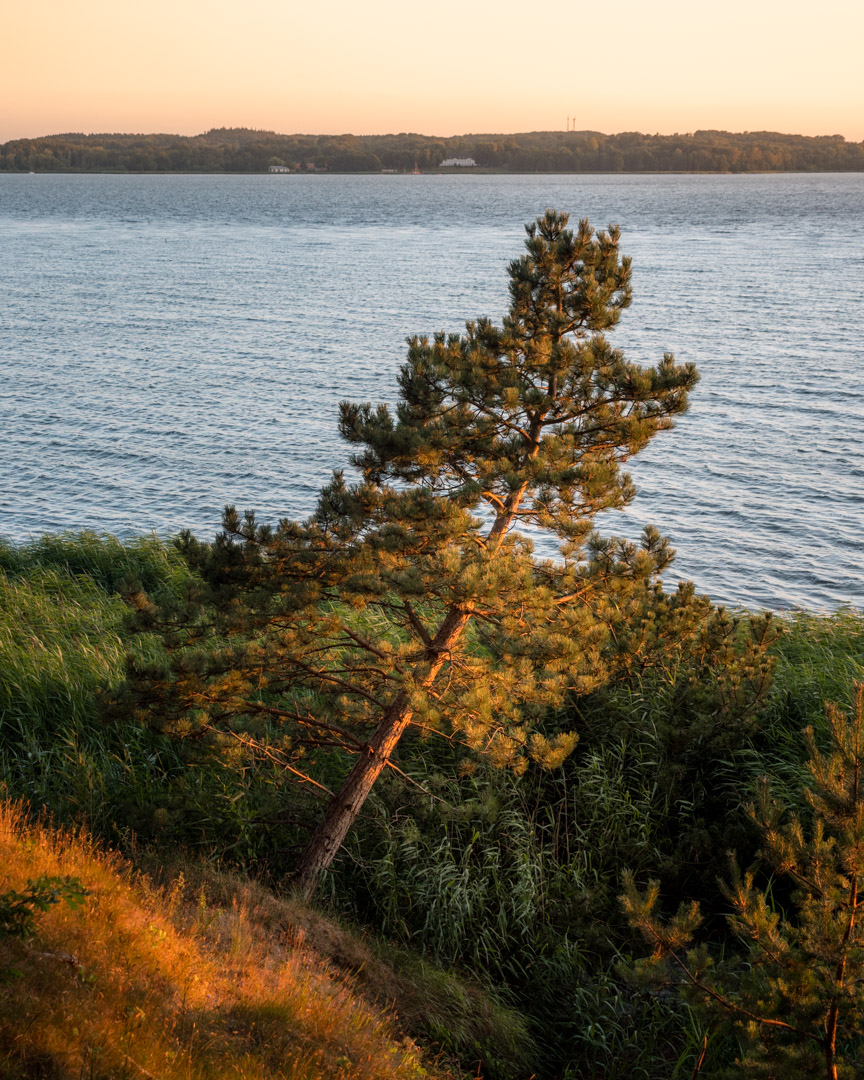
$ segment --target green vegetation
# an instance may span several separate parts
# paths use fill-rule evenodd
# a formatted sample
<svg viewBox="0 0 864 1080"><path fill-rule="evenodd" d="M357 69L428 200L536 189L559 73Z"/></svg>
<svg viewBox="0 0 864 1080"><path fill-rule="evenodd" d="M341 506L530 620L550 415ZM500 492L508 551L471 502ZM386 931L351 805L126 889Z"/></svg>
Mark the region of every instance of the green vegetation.
<svg viewBox="0 0 864 1080"><path fill-rule="evenodd" d="M609 135L594 131L475 135L441 138L407 133L376 136L287 135L249 129L214 129L199 136L108 134L87 135L76 133L15 140L0 145L0 171L145 172L267 172L270 165L284 165L299 171L378 172L383 168L402 172L435 170L448 157L473 157L479 168L507 172L614 173L645 172L839 172L864 170L864 143L848 143L839 135L814 137L767 132L732 133L712 130L664 136L631 132Z"/></svg>
<svg viewBox="0 0 864 1080"><path fill-rule="evenodd" d="M745 1051L725 1018L708 1017L678 988L647 987L627 971L628 959L645 951L617 903L626 868L642 883L658 879L665 911L696 899L703 907L702 943L717 956L742 953L724 918L730 908L717 879L728 880L728 849L747 867L763 842L744 806L754 800L763 774L793 814L808 815L807 725L825 748L831 742L824 701L848 702L852 680L864 665L864 616L845 610L831 616L804 615L781 620L783 633L770 649L777 661L773 685L756 720L731 731L706 732L697 706L675 690L690 682L689 659L676 669L628 676L584 696L549 718L550 730L577 730L580 744L560 769L515 775L475 760L467 773L465 748L416 734L399 744L399 768L378 783L324 886L324 905L390 944L363 943L308 908L268 919L274 934L283 918L311 940L316 952L358 977L357 989L382 1006L396 1002L401 1029L469 1068L480 1059L486 1077L653 1078L690 1077L707 1033L709 1051L699 1076L717 1076ZM205 753L195 740L177 743L130 718L105 721L99 691L118 686L124 673L117 643L139 650L146 643L126 636L122 605L110 582L149 577L154 586L184 589L174 550L151 541L125 546L110 538L71 535L4 552L0 593L2 781L10 794L125 847L145 870L164 867L166 851L186 876L193 902L202 886L229 912L236 886L200 861L202 854L274 882L289 870L318 808L317 800L286 787L282 771L250 756ZM27 864L0 888L19 891L42 874L77 876L88 889L93 882L76 868ZM795 910L782 878L756 877L780 915ZM44 944L49 951L77 952L64 932ZM76 912L55 908L62 918L95 919L87 902ZM501 1030L516 1035L524 1033L508 1050ZM333 762L317 758L323 777ZM2 961L22 970L19 956Z"/></svg>
<svg viewBox="0 0 864 1080"><path fill-rule="evenodd" d="M67 876L62 878L44 875L27 881L22 891L10 890L0 895L0 939L14 937L25 941L35 935L38 913L47 911L54 905L65 901L74 908L79 907L83 902L86 892L79 880Z"/></svg>
<svg viewBox="0 0 864 1080"><path fill-rule="evenodd" d="M773 892L756 886L756 869L742 874L734 860L724 893L731 908L727 921L746 951L719 966L707 948L686 951L702 922L698 901L682 907L668 923L658 917L659 885L655 882L641 894L627 872L623 903L631 921L655 949L651 958L640 965L642 971L659 978L674 974L700 1006L734 1022L742 1043L740 1063L752 1075L823 1076L827 1080L856 1076L864 1037L864 923L861 918L864 878L864 683L857 683L852 715L828 705L829 751L819 751L813 729L808 729L810 786L805 792L811 815L806 824L772 797L767 778L762 781L758 806L746 808L762 833L763 855L779 878L792 882L790 916L778 909Z"/></svg>
<svg viewBox="0 0 864 1080"><path fill-rule="evenodd" d="M487 1078L646 1078L689 1077L708 1034L708 1052L700 1076L718 1076L744 1051L725 1018L706 1017L680 988L648 988L627 971L627 958L643 955L644 947L617 904L625 868L643 882L658 878L665 911L696 899L703 907L702 943L717 956L742 955L739 940L726 925L729 904L717 879L728 880L728 849L747 867L761 846L760 830L743 808L755 799L762 774L794 814L809 814L806 726L826 748L830 738L824 701L849 702L851 682L864 665L864 617L852 610L782 619L783 633L770 649L778 664L757 720L734 731L706 732L695 706L675 690L691 680L687 668L626 677L584 696L550 719L551 729L578 730L581 741L561 769L515 775L475 761L467 773L464 747L414 734L400 745L399 768L381 779L324 884L325 905L391 945L364 944L305 907L268 921L274 932L283 918L308 936L316 952L356 975L361 994L395 1007L403 1030L470 1067L481 1058ZM123 846L147 869L150 848L158 849L161 873L167 850L187 877L192 902L202 887L228 911L241 883L213 875L201 855L277 881L291 866L319 801L287 793L281 771L251 757L203 754L197 742L177 743L128 717L108 724L99 710L99 689L119 686L122 674L123 607L109 583L138 577L183 590L174 551L156 543L123 545L109 538L68 536L2 552L0 591L2 781L9 793ZM76 867L26 865L0 888L19 891L42 874L78 876L88 889L93 882ZM794 912L791 891L779 877L756 876L780 916ZM77 954L64 929L44 948ZM521 1023L524 1039L502 1055L502 1029L515 1035ZM64 919L95 919L86 902L76 913L57 907ZM242 884L264 904L262 887Z"/></svg>
<svg viewBox="0 0 864 1080"><path fill-rule="evenodd" d="M214 543L69 534L0 550L0 780L10 800L0 822L0 988L0 1076L413 1077L429 1071L500 1080L660 1080L676 1077L854 1077L863 1054L860 928L862 701L864 614L774 617L725 612L686 585L666 594L657 579L671 554L654 532L637 548L590 534L595 505L626 501L631 487L620 465L680 410L694 375L668 359L655 370L628 365L603 337L630 295L614 235L570 234L552 212L529 232L529 254L511 267L513 305L501 329L481 320L462 337L412 342L396 418L367 406L343 409L342 432L361 449L356 487L336 476L311 520L265 529L231 511ZM320 864L319 909L310 908L287 884L319 821L395 700L407 719L333 860ZM562 563L540 563L509 533L488 557L502 508L566 536ZM423 650L470 605L463 632L431 659ZM551 421L526 478L523 445L537 419ZM97 850L101 842L122 850L136 871Z"/></svg>

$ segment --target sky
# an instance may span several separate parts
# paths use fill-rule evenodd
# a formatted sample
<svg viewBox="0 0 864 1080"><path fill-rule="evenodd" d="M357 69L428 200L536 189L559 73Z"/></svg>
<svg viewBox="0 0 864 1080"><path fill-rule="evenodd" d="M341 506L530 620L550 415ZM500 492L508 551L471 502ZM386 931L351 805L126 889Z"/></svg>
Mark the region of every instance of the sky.
<svg viewBox="0 0 864 1080"><path fill-rule="evenodd" d="M4 0L0 6L0 140L74 131L199 133L214 127L253 127L283 132L372 134L408 131L440 135L565 129L568 117L577 130L681 133L700 129L763 130L864 139L864 3L857 0L617 0L613 3L578 0L426 0L243 0Z"/></svg>

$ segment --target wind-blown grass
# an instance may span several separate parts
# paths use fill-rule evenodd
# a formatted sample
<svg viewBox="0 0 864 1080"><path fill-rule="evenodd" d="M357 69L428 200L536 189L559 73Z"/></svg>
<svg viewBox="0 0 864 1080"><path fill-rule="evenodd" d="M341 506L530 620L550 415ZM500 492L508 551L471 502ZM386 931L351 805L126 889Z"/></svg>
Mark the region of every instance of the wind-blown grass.
<svg viewBox="0 0 864 1080"><path fill-rule="evenodd" d="M96 831L112 831L134 803L144 806L163 775L181 767L171 744L133 725L121 731L103 725L98 718L98 696L118 683L123 676L127 644L120 638L125 609L118 596L111 596L87 576L72 576L67 570L30 565L11 577L0 571L0 778L11 792L66 819L83 819Z"/></svg>
<svg viewBox="0 0 864 1080"><path fill-rule="evenodd" d="M52 570L58 571L71 577L87 578L108 596L139 589L157 595L167 589L179 587L188 574L185 564L173 546L152 535L124 542L111 535L84 531L49 534L24 545L13 545L0 539L0 569L10 577L26 576Z"/></svg>
<svg viewBox="0 0 864 1080"><path fill-rule="evenodd" d="M86 534L48 537L19 549L0 544L0 783L12 795L49 812L58 820L85 823L92 832L115 841L135 836L143 842L171 836L174 841L254 860L264 857L273 832L266 823L273 816L274 776L265 769L249 769L237 756L205 761L201 754L131 719L105 720L99 703L123 680L127 653L145 656L155 644L144 636L130 637L126 628L126 608L116 589L157 593L182 588L188 573L175 551L154 538L123 544L113 538Z"/></svg>

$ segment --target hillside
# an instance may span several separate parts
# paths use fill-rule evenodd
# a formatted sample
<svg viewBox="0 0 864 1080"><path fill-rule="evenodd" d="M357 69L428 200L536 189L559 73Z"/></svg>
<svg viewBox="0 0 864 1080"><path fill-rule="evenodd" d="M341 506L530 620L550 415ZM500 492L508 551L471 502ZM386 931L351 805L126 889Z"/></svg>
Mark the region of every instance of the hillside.
<svg viewBox="0 0 864 1080"><path fill-rule="evenodd" d="M163 877L163 885L87 838L29 823L19 805L0 803L0 1077L158 1077L162 1080L254 1080L269 1076L297 1080L443 1080L461 1075L433 1062L406 1033L408 1028L449 1030L467 1046L485 1037L504 1045L518 1039L520 1019L493 1005L478 989L394 953L387 963L370 943L312 909L276 896L260 885L189 861L166 873L162 860L149 860ZM44 913L36 910L35 937L4 936L11 899L47 878L79 881L86 893L81 904L46 903Z"/></svg>

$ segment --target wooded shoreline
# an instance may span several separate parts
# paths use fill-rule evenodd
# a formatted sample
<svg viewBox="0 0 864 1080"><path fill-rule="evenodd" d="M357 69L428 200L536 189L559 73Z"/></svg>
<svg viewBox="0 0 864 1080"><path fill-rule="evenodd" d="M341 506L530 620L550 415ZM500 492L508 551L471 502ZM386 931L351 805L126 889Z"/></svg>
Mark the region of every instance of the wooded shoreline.
<svg viewBox="0 0 864 1080"><path fill-rule="evenodd" d="M0 146L0 172L266 173L271 166L284 166L294 172L375 173L388 169L396 172L439 171L442 161L454 157L474 159L476 167L446 169L447 174L486 171L509 173L686 173L864 172L864 143L847 142L840 134L816 137L767 132L700 131L671 135L650 135L633 132L609 135L591 131L464 135L444 138L408 133L363 136L347 135L284 134L246 129L215 129L195 137L166 134L62 134L8 141Z"/></svg>

